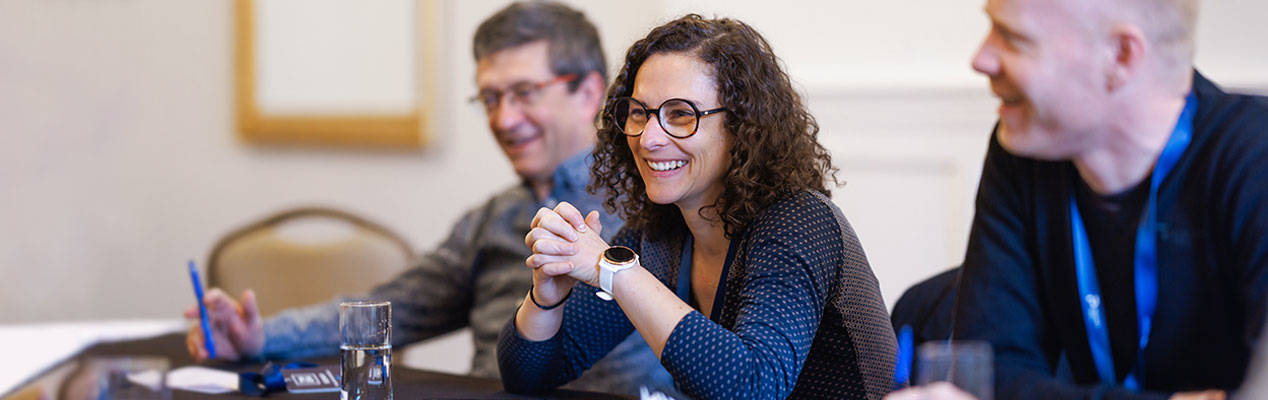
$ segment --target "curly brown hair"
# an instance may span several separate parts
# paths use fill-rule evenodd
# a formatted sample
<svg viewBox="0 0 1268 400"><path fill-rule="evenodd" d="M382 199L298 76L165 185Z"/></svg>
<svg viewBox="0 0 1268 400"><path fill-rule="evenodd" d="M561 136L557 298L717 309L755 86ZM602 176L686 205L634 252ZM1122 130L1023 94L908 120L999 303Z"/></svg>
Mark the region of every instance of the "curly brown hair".
<svg viewBox="0 0 1268 400"><path fill-rule="evenodd" d="M723 124L732 136L730 153L731 167L723 178L723 192L715 202L696 211L707 218L704 210L712 208L723 223L726 237L732 238L742 233L752 218L784 196L804 191L815 191L831 196L826 181L838 184L829 151L817 142L819 127L813 116L808 112L767 41L754 29L741 21L725 18L707 19L695 14L689 14L653 29L646 37L634 43L627 52L623 66L609 90L598 135L599 142L594 151L595 165L589 190L593 195L606 190L605 208L610 212L619 212L631 228L649 230L677 225L671 222L682 219L677 206L653 204L645 194L645 187L624 134L613 118L615 99L632 95L637 71L650 56L661 53L687 53L711 66L721 105L728 108Z"/></svg>

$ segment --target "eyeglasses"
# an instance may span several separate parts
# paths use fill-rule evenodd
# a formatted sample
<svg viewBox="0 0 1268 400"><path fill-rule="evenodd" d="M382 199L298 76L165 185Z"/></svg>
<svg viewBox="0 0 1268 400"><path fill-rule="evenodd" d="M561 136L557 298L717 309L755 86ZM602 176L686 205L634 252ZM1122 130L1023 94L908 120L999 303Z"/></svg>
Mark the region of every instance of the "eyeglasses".
<svg viewBox="0 0 1268 400"><path fill-rule="evenodd" d="M635 137L640 136L644 131L651 116L655 115L660 126L670 136L681 139L689 137L696 133L700 118L728 110L725 106L701 112L694 103L688 100L677 98L666 100L658 108L648 108L644 103L629 97L623 97L615 100L612 113L612 118L625 135Z"/></svg>
<svg viewBox="0 0 1268 400"><path fill-rule="evenodd" d="M482 104L486 112L491 112L499 108L504 97L509 95L512 103L522 105L530 105L534 104L542 90L546 87L554 84L566 82L571 83L578 79L576 74L564 74L548 80L539 82L517 82L504 91L497 89L488 88L481 90L475 95L468 99L469 102Z"/></svg>

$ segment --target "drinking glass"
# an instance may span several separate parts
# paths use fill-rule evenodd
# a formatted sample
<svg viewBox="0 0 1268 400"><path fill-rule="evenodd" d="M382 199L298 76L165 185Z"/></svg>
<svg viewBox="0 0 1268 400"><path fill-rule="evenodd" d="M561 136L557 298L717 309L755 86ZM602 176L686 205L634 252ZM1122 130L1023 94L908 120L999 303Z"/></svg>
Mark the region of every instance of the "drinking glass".
<svg viewBox="0 0 1268 400"><path fill-rule="evenodd" d="M340 304L340 315L339 324L341 339L341 400L389 400L393 398L390 373L391 365L391 347L390 343L391 317L390 302L346 302Z"/></svg>
<svg viewBox="0 0 1268 400"><path fill-rule="evenodd" d="M935 382L946 381L981 400L992 400L994 391L993 382L993 353L990 343L979 341L927 342L918 347L915 378L917 386Z"/></svg>

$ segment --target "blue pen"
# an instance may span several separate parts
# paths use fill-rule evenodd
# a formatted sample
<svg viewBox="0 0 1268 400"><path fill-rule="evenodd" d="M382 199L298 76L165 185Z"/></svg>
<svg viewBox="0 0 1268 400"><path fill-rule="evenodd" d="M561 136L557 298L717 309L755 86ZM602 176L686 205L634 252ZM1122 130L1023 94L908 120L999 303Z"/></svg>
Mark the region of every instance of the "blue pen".
<svg viewBox="0 0 1268 400"><path fill-rule="evenodd" d="M898 337L898 354L895 373L894 388L899 389L907 387L910 380L910 374L912 365L913 351L913 330L910 325L904 325L900 330Z"/></svg>
<svg viewBox="0 0 1268 400"><path fill-rule="evenodd" d="M204 301L203 289L200 280L194 261L190 260L188 264L189 272L199 308L201 321L200 322L204 340L204 345L208 352L209 358L216 359L216 351L212 336L207 310Z"/></svg>

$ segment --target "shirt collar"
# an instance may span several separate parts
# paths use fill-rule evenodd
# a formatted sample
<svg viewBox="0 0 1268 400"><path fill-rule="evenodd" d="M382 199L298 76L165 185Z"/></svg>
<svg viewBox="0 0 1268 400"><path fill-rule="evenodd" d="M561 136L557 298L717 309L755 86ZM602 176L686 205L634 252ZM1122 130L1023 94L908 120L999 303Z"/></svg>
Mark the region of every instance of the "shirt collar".
<svg viewBox="0 0 1268 400"><path fill-rule="evenodd" d="M552 180L554 186L551 191L553 197L560 197L554 194L565 192L574 192L578 190L584 190L590 179L590 171L593 161L591 154L591 149L587 149L570 158L560 165L554 172Z"/></svg>
<svg viewBox="0 0 1268 400"><path fill-rule="evenodd" d="M560 201L576 201L577 197L583 195L590 180L590 171L593 161L590 148L576 154L561 164L552 174L552 187L546 199L541 199L542 206L553 208Z"/></svg>

